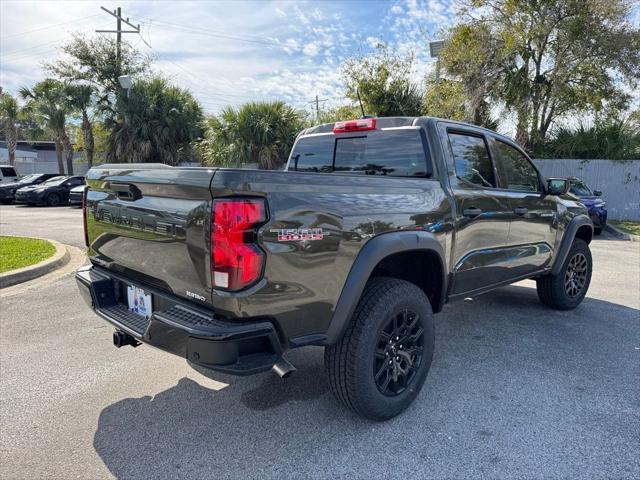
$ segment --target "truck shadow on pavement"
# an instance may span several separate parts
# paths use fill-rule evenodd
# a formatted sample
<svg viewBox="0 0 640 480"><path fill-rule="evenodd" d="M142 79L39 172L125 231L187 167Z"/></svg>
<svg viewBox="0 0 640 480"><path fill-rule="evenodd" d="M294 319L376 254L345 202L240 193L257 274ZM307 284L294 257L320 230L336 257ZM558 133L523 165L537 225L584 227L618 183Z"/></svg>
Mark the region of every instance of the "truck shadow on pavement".
<svg viewBox="0 0 640 480"><path fill-rule="evenodd" d="M640 373L633 345L640 331L638 310L590 298L574 311L560 313L540 306L534 289L512 285L476 299L449 305L436 319L436 353L426 385L412 407L402 415L383 424L366 421L343 409L330 395L323 367L322 349L314 347L293 351L288 357L299 371L285 380L270 372L251 377L232 377L199 369L200 373L230 385L217 391L202 386L195 379L181 378L176 385L152 397L126 398L105 408L99 416L93 447L109 470L116 478L241 478L421 476L443 477L488 476L532 476L531 464L542 455L546 460L534 476L629 475L623 471L590 469L597 460L585 457L585 452L601 450L609 431L633 444L634 428L625 412L633 411L634 386L613 383L616 376L632 378ZM600 416L604 396L620 408ZM633 464L633 448L615 461L617 465ZM389 476L379 466L387 463L396 466Z"/></svg>

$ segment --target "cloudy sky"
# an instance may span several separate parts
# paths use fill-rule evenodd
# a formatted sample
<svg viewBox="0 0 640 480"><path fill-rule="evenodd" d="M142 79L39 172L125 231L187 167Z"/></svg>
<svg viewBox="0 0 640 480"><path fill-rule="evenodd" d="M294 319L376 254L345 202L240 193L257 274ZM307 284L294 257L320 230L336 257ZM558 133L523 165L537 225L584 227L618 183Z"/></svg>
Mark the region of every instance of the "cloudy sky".
<svg viewBox="0 0 640 480"><path fill-rule="evenodd" d="M22 85L30 86L44 76L40 65L59 56L59 46L70 38L73 32L91 33L98 29L115 29L115 19L100 9L122 7L124 16L141 26L141 35L133 34L124 35L126 41L156 58L154 67L177 84L191 89L208 112L215 112L225 105L236 105L252 99L282 99L300 108L309 108L316 95L327 101L325 105L342 103L344 99L339 80L339 65L344 58L367 50L380 41L404 50L413 49L419 58L422 71L415 72L417 79L434 65L427 52L427 42L453 23L455 14L454 1L436 0L227 1L159 1L111 2L77 1L73 2L1 0L0 5L0 85L13 94ZM640 3L633 13L632 23L640 24Z"/></svg>
<svg viewBox="0 0 640 480"><path fill-rule="evenodd" d="M142 51L155 56L155 68L178 84L192 90L208 112L214 112L228 104L238 104L251 99L283 99L301 108L309 108L316 95L334 104L343 100L339 82L339 65L344 58L369 49L379 41L391 44L401 49L414 49L424 62L423 69L430 69L426 41L434 38L453 21L455 9L450 2L443 0L416 0L380 1L370 0L225 2L221 1L181 2L176 1L96 2L91 1L61 2L35 2L3 0L0 4L0 84L12 94L21 86L33 84L44 76L40 65L60 55L58 47L76 31L90 33L97 29L115 29L115 19L99 9L101 5L111 10L121 5L123 13L134 24L140 24L142 35L128 34L125 39Z"/></svg>

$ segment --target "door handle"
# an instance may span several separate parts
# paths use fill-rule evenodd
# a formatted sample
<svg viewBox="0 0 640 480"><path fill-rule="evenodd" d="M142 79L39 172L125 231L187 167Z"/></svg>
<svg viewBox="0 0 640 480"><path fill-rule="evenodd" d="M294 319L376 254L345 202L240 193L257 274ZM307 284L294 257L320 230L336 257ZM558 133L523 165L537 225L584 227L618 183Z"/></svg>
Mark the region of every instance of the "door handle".
<svg viewBox="0 0 640 480"><path fill-rule="evenodd" d="M463 210L463 215L466 217L476 217L482 214L482 210L474 207L470 207L472 208L467 208Z"/></svg>
<svg viewBox="0 0 640 480"><path fill-rule="evenodd" d="M522 216L528 213L528 209L524 207L517 207L514 209L514 213L517 215Z"/></svg>

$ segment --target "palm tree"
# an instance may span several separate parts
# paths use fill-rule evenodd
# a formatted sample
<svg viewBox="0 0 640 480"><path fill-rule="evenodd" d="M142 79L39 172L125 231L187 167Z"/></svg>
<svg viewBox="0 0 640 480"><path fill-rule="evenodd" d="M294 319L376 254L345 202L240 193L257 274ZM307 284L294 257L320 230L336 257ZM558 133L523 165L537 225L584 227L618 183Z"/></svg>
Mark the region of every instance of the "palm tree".
<svg viewBox="0 0 640 480"><path fill-rule="evenodd" d="M27 101L25 108L35 116L54 139L55 141L59 173L64 175L63 150L66 155L67 171L69 175L73 175L73 147L66 130L66 120L72 109L69 103L65 84L53 79L46 79L36 84L31 90L23 86L20 90L20 96Z"/></svg>
<svg viewBox="0 0 640 480"><path fill-rule="evenodd" d="M14 166L15 162L15 154L17 146L17 129L16 122L18 118L19 110L18 104L15 98L6 93L0 93L0 121L3 125L5 130L9 159L9 163Z"/></svg>
<svg viewBox="0 0 640 480"><path fill-rule="evenodd" d="M122 120L108 122L112 130L109 139L109 148L107 155L108 161L123 162L158 162L174 165L191 157L191 144L202 136L204 119L201 107L188 91L170 85L160 78L136 82L130 91L129 97L118 98L117 111L122 114Z"/></svg>
<svg viewBox="0 0 640 480"><path fill-rule="evenodd" d="M67 86L68 105L81 112L82 118L82 132L87 163L89 168L91 168L93 161L95 145L92 124L90 120L88 111L92 107L93 103L94 88L90 85L86 84L75 84Z"/></svg>
<svg viewBox="0 0 640 480"><path fill-rule="evenodd" d="M231 107L225 108L218 117L212 117L209 121L210 131L199 149L207 164L239 164L245 162L256 163L260 169L274 169L280 167L286 160L293 143L303 124L302 115L284 102L275 101L273 102L249 102L236 110Z"/></svg>

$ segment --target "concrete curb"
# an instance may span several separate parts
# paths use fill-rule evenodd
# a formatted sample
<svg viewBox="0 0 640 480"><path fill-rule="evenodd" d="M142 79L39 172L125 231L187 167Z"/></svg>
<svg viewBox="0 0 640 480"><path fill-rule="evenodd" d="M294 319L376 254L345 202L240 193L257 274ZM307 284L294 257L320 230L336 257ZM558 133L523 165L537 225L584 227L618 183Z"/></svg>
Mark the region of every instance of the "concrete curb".
<svg viewBox="0 0 640 480"><path fill-rule="evenodd" d="M611 224L607 223L605 226L605 230L612 234L616 237L623 240L640 242L640 236L628 233L620 230Z"/></svg>
<svg viewBox="0 0 640 480"><path fill-rule="evenodd" d="M66 246L53 240L47 239L43 239L53 244L56 250L53 256L37 264L10 271L0 274L0 289L8 287L31 280L44 275L52 271L62 267L68 263L70 259L70 254Z"/></svg>

